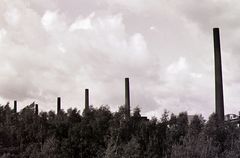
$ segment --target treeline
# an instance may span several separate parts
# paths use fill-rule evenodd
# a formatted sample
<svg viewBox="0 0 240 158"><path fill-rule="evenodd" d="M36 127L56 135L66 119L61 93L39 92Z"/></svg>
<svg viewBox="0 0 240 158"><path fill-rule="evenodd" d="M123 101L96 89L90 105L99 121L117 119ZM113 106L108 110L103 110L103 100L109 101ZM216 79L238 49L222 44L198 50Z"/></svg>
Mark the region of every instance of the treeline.
<svg viewBox="0 0 240 158"><path fill-rule="evenodd" d="M149 120L141 116L139 107L134 109L131 118L125 119L125 108L121 106L117 112L112 113L106 105L96 109L92 107L81 115L77 109L68 109L67 112L61 111L56 115L53 111L47 112L35 113L34 104L27 106L18 113L16 113L8 105L0 106L0 157L3 158L67 158L218 158L234 158L240 157L240 132L238 127L234 124L227 123L219 125L214 114L210 116L209 120L205 123L198 115L194 116L191 122L188 122L188 116L186 112L180 113L179 115L169 114L166 110L159 120L153 118Z"/></svg>

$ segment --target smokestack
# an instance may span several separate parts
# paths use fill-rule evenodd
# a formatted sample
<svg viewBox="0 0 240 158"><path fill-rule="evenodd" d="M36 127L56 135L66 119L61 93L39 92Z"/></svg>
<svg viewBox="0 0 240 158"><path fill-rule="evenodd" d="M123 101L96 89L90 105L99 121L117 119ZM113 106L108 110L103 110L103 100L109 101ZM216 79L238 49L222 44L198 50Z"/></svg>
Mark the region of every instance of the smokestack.
<svg viewBox="0 0 240 158"><path fill-rule="evenodd" d="M58 97L57 100L57 114L59 114L61 109L61 97Z"/></svg>
<svg viewBox="0 0 240 158"><path fill-rule="evenodd" d="M87 89L85 89L85 111L88 111L89 109L89 90Z"/></svg>
<svg viewBox="0 0 240 158"><path fill-rule="evenodd" d="M35 114L38 115L38 104L35 104Z"/></svg>
<svg viewBox="0 0 240 158"><path fill-rule="evenodd" d="M213 29L214 43L214 53L215 71L215 103L216 113L218 120L218 121L223 122L224 120L224 104L223 91L222 74L221 58L221 54L220 41L219 28L215 28Z"/></svg>
<svg viewBox="0 0 240 158"><path fill-rule="evenodd" d="M125 78L125 106L126 114L126 118L130 118L130 93L129 82L129 78Z"/></svg>
<svg viewBox="0 0 240 158"><path fill-rule="evenodd" d="M17 102L18 101L14 100L14 113L17 113Z"/></svg>

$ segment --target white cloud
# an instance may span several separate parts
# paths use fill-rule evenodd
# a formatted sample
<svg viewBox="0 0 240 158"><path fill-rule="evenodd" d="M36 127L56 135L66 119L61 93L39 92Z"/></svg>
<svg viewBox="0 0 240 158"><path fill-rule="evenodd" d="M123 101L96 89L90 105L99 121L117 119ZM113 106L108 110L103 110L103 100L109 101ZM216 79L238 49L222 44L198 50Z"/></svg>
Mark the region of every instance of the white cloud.
<svg viewBox="0 0 240 158"><path fill-rule="evenodd" d="M0 46L1 44L1 43L4 39L7 33L7 31L3 28L1 28L0 31Z"/></svg>
<svg viewBox="0 0 240 158"><path fill-rule="evenodd" d="M60 12L56 10L54 11L47 10L44 14L41 19L41 23L45 30L51 32L56 32L60 33L66 30L67 28L67 26L64 14L58 13Z"/></svg>
<svg viewBox="0 0 240 158"><path fill-rule="evenodd" d="M155 31L159 32L158 28L154 26L150 26L149 28L151 31Z"/></svg>
<svg viewBox="0 0 240 158"><path fill-rule="evenodd" d="M198 73L192 73L190 74L192 78L201 78L202 76L202 74Z"/></svg>
<svg viewBox="0 0 240 158"><path fill-rule="evenodd" d="M4 16L5 19L9 25L13 25L13 26L18 24L18 23L20 19L20 15L21 17L20 13L17 8L13 7L9 7L5 13Z"/></svg>
<svg viewBox="0 0 240 158"><path fill-rule="evenodd" d="M45 29L48 31L55 28L52 26L57 22L58 16L57 11L54 12L50 11L46 11L42 18L41 22Z"/></svg>
<svg viewBox="0 0 240 158"><path fill-rule="evenodd" d="M55 97L62 96L64 109L76 105L82 108L84 88L89 88L91 93L91 103L95 106L108 103L113 110L124 103L124 88L123 77L130 77L131 87L132 106L139 105L145 114L160 116L164 109L168 109L173 112L187 110L193 113L202 113L206 116L214 111L213 65L212 26L222 26L223 65L227 111L236 111L236 107L230 107L240 101L237 96L239 90L238 81L240 77L236 72L238 72L239 55L237 55L239 48L238 43L239 39L238 2L230 3L226 1L218 2L205 0L201 3L191 0L182 2L176 0L170 1L143 0L123 1L118 0L114 1L107 0L101 1L81 1L67 2L63 0L47 2L46 0L22 1L5 1L0 4L0 20L0 41L5 44L0 46L0 62L4 64L0 69L0 97L8 100L16 98L24 102L36 100L42 109L55 109Z"/></svg>
<svg viewBox="0 0 240 158"><path fill-rule="evenodd" d="M85 30L92 29L93 27L91 23L91 19L95 16L95 13L94 12L90 14L87 18L83 19L81 19L81 18L76 21L70 26L69 30L72 31L80 29L81 31L81 29Z"/></svg>
<svg viewBox="0 0 240 158"><path fill-rule="evenodd" d="M66 50L62 43L59 43L61 44L57 44L59 45L57 46L60 52L65 53L66 53Z"/></svg>
<svg viewBox="0 0 240 158"><path fill-rule="evenodd" d="M186 70L188 66L187 67L186 59L184 57L180 57L176 63L173 63L167 67L167 72L170 73L174 74L181 73L181 71L182 71Z"/></svg>
<svg viewBox="0 0 240 158"><path fill-rule="evenodd" d="M130 39L130 45L131 45L133 49L134 50L132 51L136 53L136 56L141 56L142 53L146 53L147 49L147 46L144 38L142 34L138 33L134 34Z"/></svg>

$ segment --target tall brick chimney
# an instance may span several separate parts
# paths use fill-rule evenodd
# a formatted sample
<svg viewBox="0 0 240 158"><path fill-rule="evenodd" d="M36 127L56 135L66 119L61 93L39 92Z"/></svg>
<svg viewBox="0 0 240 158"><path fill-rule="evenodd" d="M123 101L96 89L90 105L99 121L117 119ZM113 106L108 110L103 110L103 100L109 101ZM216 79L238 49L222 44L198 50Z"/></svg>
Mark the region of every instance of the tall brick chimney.
<svg viewBox="0 0 240 158"><path fill-rule="evenodd" d="M85 89L85 111L88 111L89 109L89 89Z"/></svg>
<svg viewBox="0 0 240 158"><path fill-rule="evenodd" d="M126 118L130 118L130 91L129 82L129 78L125 78L125 108L126 112L125 115L126 113Z"/></svg>
<svg viewBox="0 0 240 158"><path fill-rule="evenodd" d="M18 101L14 100L14 113L17 113L17 102Z"/></svg>
<svg viewBox="0 0 240 158"><path fill-rule="evenodd" d="M224 104L223 89L222 72L221 55L220 38L219 32L219 28L213 28L214 46L214 54L215 72L215 107L216 113L218 120L218 121L223 122L224 120Z"/></svg>
<svg viewBox="0 0 240 158"><path fill-rule="evenodd" d="M38 104L35 104L35 114L38 115Z"/></svg>
<svg viewBox="0 0 240 158"><path fill-rule="evenodd" d="M61 97L57 97L57 114L59 114L61 110Z"/></svg>

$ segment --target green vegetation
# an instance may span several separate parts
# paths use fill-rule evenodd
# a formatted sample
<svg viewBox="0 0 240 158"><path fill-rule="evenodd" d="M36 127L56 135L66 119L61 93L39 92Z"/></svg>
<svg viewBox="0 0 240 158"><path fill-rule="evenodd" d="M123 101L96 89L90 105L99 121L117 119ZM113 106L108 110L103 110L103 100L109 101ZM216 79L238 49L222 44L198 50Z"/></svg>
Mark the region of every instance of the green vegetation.
<svg viewBox="0 0 240 158"><path fill-rule="evenodd" d="M92 107L81 115L77 109L70 109L66 112L62 111L57 115L53 112L42 112L37 115L34 111L34 104L28 106L16 114L8 105L0 106L0 158L22 157L31 158L217 158L230 158L240 157L240 133L239 128L235 125L231 124L217 125L215 115L211 115L208 122L203 122L196 114L191 123L188 123L187 113L183 112L176 116L165 111L160 120L153 118L150 120L142 119L139 108L134 108L133 115L128 121L124 117L124 107L120 107L118 112L112 113L107 106L103 106L97 109Z"/></svg>

